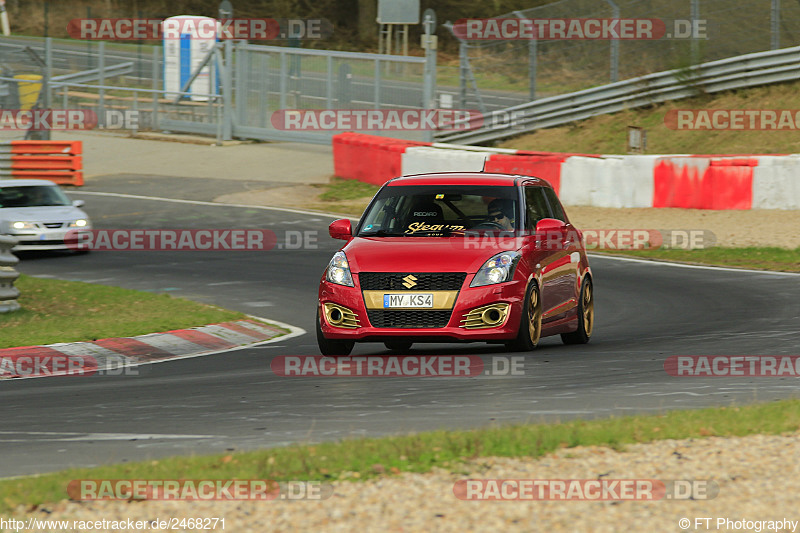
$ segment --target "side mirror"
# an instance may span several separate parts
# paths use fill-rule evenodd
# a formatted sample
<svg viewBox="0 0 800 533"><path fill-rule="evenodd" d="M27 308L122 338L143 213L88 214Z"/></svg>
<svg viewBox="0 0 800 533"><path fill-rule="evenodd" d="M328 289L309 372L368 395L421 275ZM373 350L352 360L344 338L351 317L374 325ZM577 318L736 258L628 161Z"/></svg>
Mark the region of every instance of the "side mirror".
<svg viewBox="0 0 800 533"><path fill-rule="evenodd" d="M341 219L333 221L329 226L329 233L332 238L343 240L350 240L352 236L352 230L351 221L348 219Z"/></svg>
<svg viewBox="0 0 800 533"><path fill-rule="evenodd" d="M545 235L555 233L563 233L567 231L567 226L565 222L551 218L546 218L539 220L536 226L536 234L541 234Z"/></svg>
<svg viewBox="0 0 800 533"><path fill-rule="evenodd" d="M82 200L74 200L72 203L73 206L77 208L80 208L84 206L85 204L86 203Z"/></svg>
<svg viewBox="0 0 800 533"><path fill-rule="evenodd" d="M538 221L534 238L537 248L543 250L557 250L564 249L567 239L567 226L565 222L551 218L545 218Z"/></svg>

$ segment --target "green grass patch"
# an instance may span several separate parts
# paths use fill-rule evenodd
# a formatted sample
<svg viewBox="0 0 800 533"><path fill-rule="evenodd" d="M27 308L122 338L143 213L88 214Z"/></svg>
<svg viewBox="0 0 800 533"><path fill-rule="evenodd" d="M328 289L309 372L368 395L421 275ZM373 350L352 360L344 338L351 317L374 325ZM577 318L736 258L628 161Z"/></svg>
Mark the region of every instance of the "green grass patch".
<svg viewBox="0 0 800 533"><path fill-rule="evenodd" d="M163 294L148 293L127 289L86 283L37 278L22 275L15 283L21 294L18 300L23 309L10 313L0 314L0 348L67 342L91 341L103 338L134 336L247 318L244 314Z"/></svg>
<svg viewBox="0 0 800 533"><path fill-rule="evenodd" d="M800 141L793 131L753 130L672 130L665 125L665 116L669 111L679 109L798 109L800 105L800 94L798 81L703 95L594 117L571 124L544 129L503 141L500 147L530 150L603 154L625 154L627 149L627 126L637 126L647 129L647 154L783 154L800 152Z"/></svg>
<svg viewBox="0 0 800 533"><path fill-rule="evenodd" d="M723 247L713 247L708 249L692 250L661 249L657 250L602 250L601 253L609 253L644 258L664 260L711 265L719 265L742 268L796 272L800 272L800 248L792 249L773 247L745 247L741 248Z"/></svg>
<svg viewBox="0 0 800 533"><path fill-rule="evenodd" d="M159 460L86 469L73 469L43 476L0 481L0 512L9 512L21 505L34 506L66 499L66 485L73 479L269 479L280 481L297 480L362 480L402 472L427 472L433 467L441 467L464 476L476 467L465 462L482 457L540 457L560 448L582 446L604 446L623 451L625 445L665 439L681 439L714 436L742 436L752 434L779 434L797 431L800 427L800 400L793 399L754 405L667 412L661 415L618 417L592 421L580 420L557 424L518 425L470 431L440 431L380 439L362 439L312 445L300 445L249 452L198 457L176 457Z"/></svg>
<svg viewBox="0 0 800 533"><path fill-rule="evenodd" d="M349 200L364 199L367 203L381 187L374 185L351 179L333 178L329 184L324 186L325 191L318 196L322 201L335 202Z"/></svg>

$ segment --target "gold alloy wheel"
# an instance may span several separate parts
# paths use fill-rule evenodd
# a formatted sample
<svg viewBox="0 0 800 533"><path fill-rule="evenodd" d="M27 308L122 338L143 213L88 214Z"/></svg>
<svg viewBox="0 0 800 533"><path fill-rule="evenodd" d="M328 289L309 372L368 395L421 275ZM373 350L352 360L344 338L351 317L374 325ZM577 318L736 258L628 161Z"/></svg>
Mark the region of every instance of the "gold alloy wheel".
<svg viewBox="0 0 800 533"><path fill-rule="evenodd" d="M582 296L583 312L584 330L587 336L591 336L593 328L594 318L594 307L591 282L585 284Z"/></svg>
<svg viewBox="0 0 800 533"><path fill-rule="evenodd" d="M541 326L542 320L541 311L539 303L539 293L538 288L534 288L530 293L528 305L528 322L529 336L531 344L535 345L538 343L541 333Z"/></svg>

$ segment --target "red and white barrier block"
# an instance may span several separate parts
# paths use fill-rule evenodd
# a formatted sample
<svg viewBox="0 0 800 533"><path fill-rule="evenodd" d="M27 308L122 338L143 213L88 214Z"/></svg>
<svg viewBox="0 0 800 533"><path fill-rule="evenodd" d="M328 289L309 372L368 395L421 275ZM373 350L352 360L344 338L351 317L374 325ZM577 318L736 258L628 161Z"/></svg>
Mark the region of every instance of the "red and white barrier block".
<svg viewBox="0 0 800 533"><path fill-rule="evenodd" d="M507 173L538 177L547 180L556 190L565 204L621 208L662 207L722 210L731 209L800 209L800 155L603 155L525 151L442 144L428 144L346 132L333 138L334 163L337 176L380 185L397 176L433 172L478 171Z"/></svg>

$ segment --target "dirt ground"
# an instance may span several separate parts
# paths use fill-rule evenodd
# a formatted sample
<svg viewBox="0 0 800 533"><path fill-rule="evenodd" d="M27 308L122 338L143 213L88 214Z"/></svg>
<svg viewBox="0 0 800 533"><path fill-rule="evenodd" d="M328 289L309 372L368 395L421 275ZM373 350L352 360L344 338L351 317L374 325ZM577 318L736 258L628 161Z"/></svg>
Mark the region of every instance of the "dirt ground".
<svg viewBox="0 0 800 533"><path fill-rule="evenodd" d="M580 206L565 206L572 223L581 230L639 229L656 230L700 230L713 232L717 246L730 247L777 247L793 249L800 247L800 211L784 210L731 210L721 211L667 208L604 208ZM328 202L320 200L318 196L324 189L310 185L299 185L251 191L217 197L217 202L272 206L293 207L356 216L366 205L369 199Z"/></svg>

